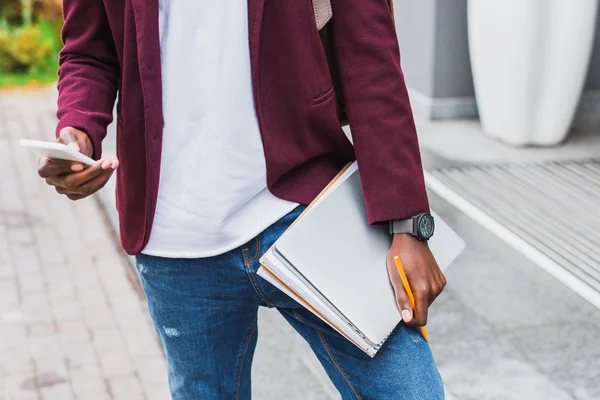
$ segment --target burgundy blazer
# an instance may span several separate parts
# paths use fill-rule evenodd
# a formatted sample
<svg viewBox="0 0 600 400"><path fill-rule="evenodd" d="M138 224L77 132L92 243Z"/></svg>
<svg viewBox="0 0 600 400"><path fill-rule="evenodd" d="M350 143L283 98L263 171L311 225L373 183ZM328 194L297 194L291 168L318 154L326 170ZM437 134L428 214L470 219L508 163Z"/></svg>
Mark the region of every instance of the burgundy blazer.
<svg viewBox="0 0 600 400"><path fill-rule="evenodd" d="M387 0L332 0L334 45L354 146L348 141L340 126L334 89L316 26L311 0L248 0L249 40L254 100L265 152L268 188L275 196L304 204L310 203L346 163L358 159L369 223L407 218L429 209L415 127L402 71L396 34ZM93 144L95 159L101 158L101 142L112 119L113 106L117 95L117 153L120 163L117 173L117 206L120 218L121 243L128 254L135 254L143 250L151 231L158 191L163 127L158 12L158 0L64 0L63 50L60 55L58 113L59 122L57 132L64 127L71 126L87 132ZM196 172L211 174L209 170Z"/></svg>

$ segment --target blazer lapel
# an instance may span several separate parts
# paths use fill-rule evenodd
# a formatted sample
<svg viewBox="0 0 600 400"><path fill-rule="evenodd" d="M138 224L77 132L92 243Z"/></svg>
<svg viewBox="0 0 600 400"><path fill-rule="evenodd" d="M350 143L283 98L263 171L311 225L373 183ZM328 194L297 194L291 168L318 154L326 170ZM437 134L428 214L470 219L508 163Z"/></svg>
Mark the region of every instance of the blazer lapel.
<svg viewBox="0 0 600 400"><path fill-rule="evenodd" d="M135 29L138 67L144 107L143 112L144 121L147 159L160 159L161 151L163 118L162 109L162 86L159 29L159 9L158 0L126 0L131 3ZM157 184L160 162L152 163L152 169L147 170L150 177L149 181L152 185ZM157 187L151 187L147 190L156 191Z"/></svg>
<svg viewBox="0 0 600 400"><path fill-rule="evenodd" d="M160 54L159 25L158 21L159 15L159 9L158 0L131 0L136 29L136 38L138 55L141 78L149 78L156 75L156 71L160 71Z"/></svg>

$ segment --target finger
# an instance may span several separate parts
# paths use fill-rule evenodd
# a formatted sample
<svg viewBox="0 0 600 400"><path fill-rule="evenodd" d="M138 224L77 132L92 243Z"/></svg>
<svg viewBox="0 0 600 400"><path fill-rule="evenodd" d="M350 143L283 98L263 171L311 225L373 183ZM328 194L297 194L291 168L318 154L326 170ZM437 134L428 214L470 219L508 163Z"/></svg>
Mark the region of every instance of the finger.
<svg viewBox="0 0 600 400"><path fill-rule="evenodd" d="M432 289L429 294L429 306L435 301L437 297L441 294L445 287L447 282L445 277L443 273L439 270L439 268L436 262L435 267L439 272L440 273L436 274L435 285Z"/></svg>
<svg viewBox="0 0 600 400"><path fill-rule="evenodd" d="M78 152L80 152L80 146L77 141L77 137L73 128L67 127L62 129L59 133L59 137L57 138L57 142L65 144L69 147Z"/></svg>
<svg viewBox="0 0 600 400"><path fill-rule="evenodd" d="M409 297L404 287L400 276L396 266L394 262L390 262L388 258L388 270L390 281L394 290L396 301L397 306L400 312L402 319L405 323L410 323L413 319L413 312Z"/></svg>
<svg viewBox="0 0 600 400"><path fill-rule="evenodd" d="M413 324L417 326L424 326L427 324L428 314L428 305L429 307L428 294L421 292L415 295L415 300L414 317Z"/></svg>
<svg viewBox="0 0 600 400"><path fill-rule="evenodd" d="M117 157L115 156L111 156L113 157L108 158L102 162L102 168L105 169L111 169L115 170L119 165L119 161Z"/></svg>
<svg viewBox="0 0 600 400"><path fill-rule="evenodd" d="M111 170L105 170L102 174L80 186L69 188L59 186L55 186L55 190L60 194L65 195L72 200L78 200L82 198L86 197L94 193L104 187L110 178L114 170L110 169Z"/></svg>
<svg viewBox="0 0 600 400"><path fill-rule="evenodd" d="M104 187L112 175L114 170L111 169L107 170L101 175L89 181L80 187L80 193L88 195L96 192Z"/></svg>
<svg viewBox="0 0 600 400"><path fill-rule="evenodd" d="M60 160L56 160L50 159L46 157L41 157L38 164L38 173L41 178L46 178L67 173L73 172L73 163L70 161Z"/></svg>
<svg viewBox="0 0 600 400"><path fill-rule="evenodd" d="M106 171L101 168L102 161L98 161L93 165L79 172L73 172L61 175L50 176L46 180L47 184L69 189L74 189L99 176Z"/></svg>

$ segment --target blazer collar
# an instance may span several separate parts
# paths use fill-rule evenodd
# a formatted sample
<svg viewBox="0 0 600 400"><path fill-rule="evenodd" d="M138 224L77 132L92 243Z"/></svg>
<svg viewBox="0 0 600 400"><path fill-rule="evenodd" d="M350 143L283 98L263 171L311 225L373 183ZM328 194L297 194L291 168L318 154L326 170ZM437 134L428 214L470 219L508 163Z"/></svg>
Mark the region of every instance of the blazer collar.
<svg viewBox="0 0 600 400"><path fill-rule="evenodd" d="M160 63L159 18L159 7L158 0L130 0L132 5L136 28L136 36L138 49L138 53L141 59L146 58L152 64L156 63L157 56ZM265 0L248 0L248 23L251 64L255 72L258 65L259 43Z"/></svg>

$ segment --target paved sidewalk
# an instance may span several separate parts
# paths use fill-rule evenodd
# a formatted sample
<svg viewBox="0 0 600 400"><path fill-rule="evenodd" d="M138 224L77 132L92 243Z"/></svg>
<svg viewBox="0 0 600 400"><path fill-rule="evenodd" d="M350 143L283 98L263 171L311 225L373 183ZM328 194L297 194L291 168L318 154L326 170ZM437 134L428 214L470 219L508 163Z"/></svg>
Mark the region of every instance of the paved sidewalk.
<svg viewBox="0 0 600 400"><path fill-rule="evenodd" d="M165 362L154 333L148 322L141 297L132 289L122 257L94 198L71 203L58 195L36 175L36 157L16 146L20 137L48 139L56 124L51 113L53 107L47 96L0 94L0 400L21 400L36 399L53 400L86 399L93 400L116 399L168 399Z"/></svg>
<svg viewBox="0 0 600 400"><path fill-rule="evenodd" d="M55 127L55 90L29 92L0 92L0 339L0 400L54 399L59 400L115 399L132 400L168 399L165 362L137 285L130 261L118 248L111 225L117 223L114 205L114 178L96 198L72 202L58 195L36 175L37 158L17 145L20 138L50 140ZM261 336L256 351L253 372L253 397L261 400L280 399L285 395L289 400L302 399L326 400L339 397L325 375L310 349L275 310L260 310L259 320ZM114 131L110 133L105 143L106 154L114 154Z"/></svg>

